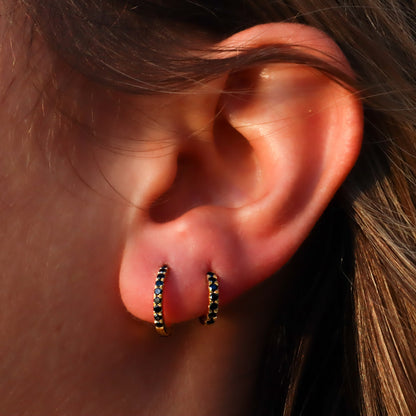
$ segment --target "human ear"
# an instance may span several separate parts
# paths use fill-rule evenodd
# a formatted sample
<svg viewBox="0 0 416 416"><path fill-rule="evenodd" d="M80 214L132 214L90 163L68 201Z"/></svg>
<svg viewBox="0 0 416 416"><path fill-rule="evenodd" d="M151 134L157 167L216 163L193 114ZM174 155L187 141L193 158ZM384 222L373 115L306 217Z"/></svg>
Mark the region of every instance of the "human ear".
<svg viewBox="0 0 416 416"><path fill-rule="evenodd" d="M153 295L155 279L159 266L170 265L162 299L166 324L189 320L204 314L207 307L206 272L215 272L219 277L221 307L273 274L288 261L305 239L350 171L359 153L362 130L362 109L357 96L321 73L305 65L283 64L265 64L251 69L232 73L218 80L214 88L191 91L174 109L176 123L192 133L186 141L179 133L169 132L173 144L170 153L147 163L146 179L154 191L144 194L142 201L143 210L138 210L131 222L120 269L120 290L123 303L130 313L143 320L153 322ZM335 43L323 33L311 27L295 24L275 23L251 28L228 39L221 46L237 49L285 43L307 48L329 59L340 70L351 73L348 63ZM158 119L169 118L162 113Z"/></svg>

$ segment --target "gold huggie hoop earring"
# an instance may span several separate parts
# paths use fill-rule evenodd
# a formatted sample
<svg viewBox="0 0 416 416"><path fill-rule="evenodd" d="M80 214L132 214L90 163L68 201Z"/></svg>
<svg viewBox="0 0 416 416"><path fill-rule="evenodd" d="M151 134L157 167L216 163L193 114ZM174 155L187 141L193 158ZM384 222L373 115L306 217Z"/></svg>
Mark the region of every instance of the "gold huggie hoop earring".
<svg viewBox="0 0 416 416"><path fill-rule="evenodd" d="M205 316L200 317L200 322L204 325L210 325L215 323L218 314L219 300L219 291L218 278L216 274L212 272L208 272L206 275L208 286L208 310Z"/></svg>
<svg viewBox="0 0 416 416"><path fill-rule="evenodd" d="M159 270L156 279L155 284L153 301L154 321L155 328L159 335L165 336L169 335L169 334L165 326L164 320L162 300L163 300L163 294L165 279L168 269L168 265L163 265Z"/></svg>

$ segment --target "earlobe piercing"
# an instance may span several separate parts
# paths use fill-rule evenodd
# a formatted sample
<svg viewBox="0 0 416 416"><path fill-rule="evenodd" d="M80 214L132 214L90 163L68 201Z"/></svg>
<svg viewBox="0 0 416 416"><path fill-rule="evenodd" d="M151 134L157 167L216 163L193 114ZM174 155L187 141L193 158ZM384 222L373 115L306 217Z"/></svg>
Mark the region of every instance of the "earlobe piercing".
<svg viewBox="0 0 416 416"><path fill-rule="evenodd" d="M163 295L165 280L169 268L167 265L163 265L159 270L156 277L153 298L154 326L159 335L165 336L170 335L166 328L164 320L163 307ZM218 314L219 302L219 289L218 278L216 274L212 272L208 272L206 276L208 287L208 309L206 315L200 317L200 322L204 325L209 325L215 323Z"/></svg>
<svg viewBox="0 0 416 416"><path fill-rule="evenodd" d="M168 265L163 265L159 270L156 278L154 292L153 300L154 322L155 328L158 333L163 336L169 335L164 323L163 306L162 299L163 301L163 294L165 279L168 269Z"/></svg>
<svg viewBox="0 0 416 416"><path fill-rule="evenodd" d="M208 310L205 316L200 317L200 322L204 325L209 325L215 323L218 314L219 300L219 289L218 278L216 274L212 272L208 272L206 275L208 286Z"/></svg>

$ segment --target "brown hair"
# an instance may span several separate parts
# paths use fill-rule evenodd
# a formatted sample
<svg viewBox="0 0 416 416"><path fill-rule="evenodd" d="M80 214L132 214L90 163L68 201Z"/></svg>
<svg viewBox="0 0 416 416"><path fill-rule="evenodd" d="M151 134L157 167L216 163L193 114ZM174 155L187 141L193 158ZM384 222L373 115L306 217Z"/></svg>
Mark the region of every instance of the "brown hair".
<svg viewBox="0 0 416 416"><path fill-rule="evenodd" d="M414 2L398 0L229 0L194 0L21 0L39 30L59 56L88 77L118 89L140 94L175 93L196 83L214 78L228 71L237 71L266 62L294 62L313 66L345 84L353 84L360 94L365 108L365 129L362 153L355 168L309 238L301 252L307 274L294 284L292 306L279 314L275 328L270 335L270 341L263 368L259 370L258 415L320 414L325 415L360 414L368 416L416 415L416 266L415 262L416 218L415 200L416 192L416 116L415 67L416 55ZM227 59L202 58L201 51L209 52L215 43L242 29L258 24L282 20L307 24L325 31L337 42L349 60L357 77L355 81L299 48L279 45L244 52Z"/></svg>

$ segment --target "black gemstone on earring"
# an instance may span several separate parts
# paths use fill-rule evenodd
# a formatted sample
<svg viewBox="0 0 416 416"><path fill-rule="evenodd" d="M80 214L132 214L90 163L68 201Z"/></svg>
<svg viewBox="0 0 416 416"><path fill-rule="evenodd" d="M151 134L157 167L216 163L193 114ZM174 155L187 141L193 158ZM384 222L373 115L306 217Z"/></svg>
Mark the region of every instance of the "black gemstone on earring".
<svg viewBox="0 0 416 416"><path fill-rule="evenodd" d="M156 276L154 289L153 292L153 300L154 324L158 334L165 336L169 334L165 327L163 309L163 300L164 284L166 276L169 268L165 263L159 270Z"/></svg>
<svg viewBox="0 0 416 416"><path fill-rule="evenodd" d="M208 310L206 315L200 317L201 323L205 325L210 325L214 324L217 318L219 305L218 303L219 297L219 287L218 278L216 274L212 272L206 272L206 278L208 285Z"/></svg>
<svg viewBox="0 0 416 416"><path fill-rule="evenodd" d="M211 293L210 296L211 300L214 301L218 300L219 296L219 295L215 293Z"/></svg>

